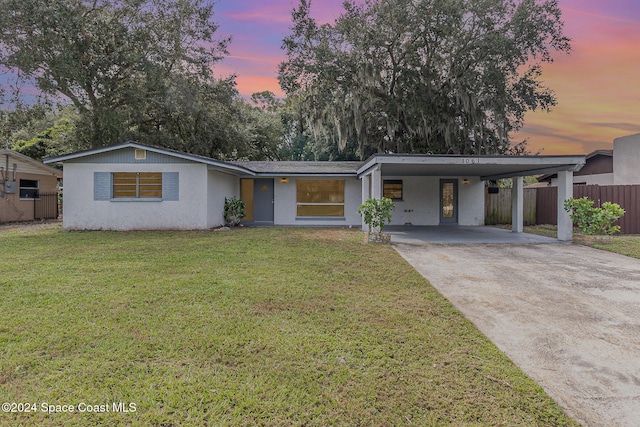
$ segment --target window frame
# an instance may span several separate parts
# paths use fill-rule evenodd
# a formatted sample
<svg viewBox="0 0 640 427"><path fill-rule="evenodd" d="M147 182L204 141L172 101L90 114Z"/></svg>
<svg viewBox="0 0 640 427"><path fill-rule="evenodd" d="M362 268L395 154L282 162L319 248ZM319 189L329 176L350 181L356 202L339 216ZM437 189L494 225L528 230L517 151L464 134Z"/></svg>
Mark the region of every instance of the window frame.
<svg viewBox="0 0 640 427"><path fill-rule="evenodd" d="M162 200L163 196L163 172L112 172L112 181L111 186L112 196L112 200L119 201L136 200L134 201L147 200ZM129 175L128 180L132 179L131 175L135 175L135 183L125 183L117 182L118 178L123 179L127 179L125 175ZM143 179L155 179L156 182L150 184L142 182ZM159 195L147 196L144 192L159 192ZM126 190L122 187L133 187L134 194L130 194L132 190ZM120 195L122 191L129 191L128 195ZM148 187L155 187L153 190Z"/></svg>
<svg viewBox="0 0 640 427"><path fill-rule="evenodd" d="M404 196L404 189L403 180L397 180L394 179L390 180L383 180L383 197L386 197L391 199L392 200L397 200L402 201ZM388 197L386 191L388 190L384 187L388 184L391 185L400 185L400 196L399 198L395 197Z"/></svg>
<svg viewBox="0 0 640 427"><path fill-rule="evenodd" d="M345 219L345 195L346 179L298 179L296 182L296 219L324 219L328 220L335 219ZM301 186L308 185L314 185L322 185L318 183L337 183L342 193L338 194L337 192L324 194L327 198L322 198L323 194L317 191L313 193L314 199L321 195L321 200L305 200L300 198ZM304 211L308 208L330 209L333 207L338 209L338 215L328 215L320 213L310 214L305 214ZM331 200L331 195L337 196L337 200Z"/></svg>
<svg viewBox="0 0 640 427"><path fill-rule="evenodd" d="M20 178L19 181L19 200L36 200L40 199L39 194L39 180L28 179L24 179ZM23 190L29 190L30 192L34 190L35 197L25 196L23 194ZM31 187L23 186L23 181L28 181L32 183L35 183L36 187Z"/></svg>

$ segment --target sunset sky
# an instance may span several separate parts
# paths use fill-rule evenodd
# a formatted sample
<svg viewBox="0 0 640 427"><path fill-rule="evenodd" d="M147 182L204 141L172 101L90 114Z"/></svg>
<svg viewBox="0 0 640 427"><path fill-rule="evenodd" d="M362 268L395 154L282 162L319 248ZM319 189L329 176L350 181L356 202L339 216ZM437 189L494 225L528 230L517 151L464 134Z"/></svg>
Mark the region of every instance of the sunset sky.
<svg viewBox="0 0 640 427"><path fill-rule="evenodd" d="M614 138L640 132L640 0L558 0L563 14L566 35L572 39L572 51L570 55L557 55L555 62L544 67L543 81L556 92L558 104L550 113L536 112L527 114L524 130L513 137L518 140L529 138L529 150L546 154L585 154L597 149L610 149ZM233 36L229 57L214 69L221 76L236 74L239 92L247 96L258 91L269 90L283 97L277 81L277 66L285 57L280 45L290 26L290 13L298 0L218 0L215 9L215 19L220 25L220 34ZM312 16L323 22L332 22L341 12L342 0L314 0L312 4Z"/></svg>

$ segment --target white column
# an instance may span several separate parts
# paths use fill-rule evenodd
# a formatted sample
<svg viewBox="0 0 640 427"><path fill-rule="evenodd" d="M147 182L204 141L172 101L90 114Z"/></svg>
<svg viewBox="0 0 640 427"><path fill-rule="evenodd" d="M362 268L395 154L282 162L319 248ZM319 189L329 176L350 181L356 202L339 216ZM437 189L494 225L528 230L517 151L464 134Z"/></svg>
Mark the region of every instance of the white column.
<svg viewBox="0 0 640 427"><path fill-rule="evenodd" d="M523 187L523 177L513 177L513 183L511 192L512 202L512 231L520 233L523 232L524 213L523 204L524 206Z"/></svg>
<svg viewBox="0 0 640 427"><path fill-rule="evenodd" d="M371 189L372 191L371 198L382 199L382 180L381 171L378 166L372 173L372 185Z"/></svg>
<svg viewBox="0 0 640 427"><path fill-rule="evenodd" d="M362 203L364 203L367 199L371 198L371 175L364 175L361 179L361 183ZM368 231L367 226L364 221L363 216L361 219L361 227L363 231Z"/></svg>
<svg viewBox="0 0 640 427"><path fill-rule="evenodd" d="M568 241L572 240L573 225L569 213L564 210L564 201L573 197L573 171L560 171L558 174L558 184L557 215L558 219L557 223L558 239L562 241Z"/></svg>

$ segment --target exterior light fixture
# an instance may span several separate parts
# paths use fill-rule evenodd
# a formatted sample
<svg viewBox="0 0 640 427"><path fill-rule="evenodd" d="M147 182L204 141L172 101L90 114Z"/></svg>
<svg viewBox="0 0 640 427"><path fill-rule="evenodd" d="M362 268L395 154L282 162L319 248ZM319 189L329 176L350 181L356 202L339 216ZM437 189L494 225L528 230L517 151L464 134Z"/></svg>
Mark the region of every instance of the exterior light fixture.
<svg viewBox="0 0 640 427"><path fill-rule="evenodd" d="M462 180L462 184L465 185L469 184L470 183L469 179L465 178Z"/></svg>
<svg viewBox="0 0 640 427"><path fill-rule="evenodd" d="M286 183L288 182L288 178L286 177L282 177L280 180L281 183Z"/></svg>

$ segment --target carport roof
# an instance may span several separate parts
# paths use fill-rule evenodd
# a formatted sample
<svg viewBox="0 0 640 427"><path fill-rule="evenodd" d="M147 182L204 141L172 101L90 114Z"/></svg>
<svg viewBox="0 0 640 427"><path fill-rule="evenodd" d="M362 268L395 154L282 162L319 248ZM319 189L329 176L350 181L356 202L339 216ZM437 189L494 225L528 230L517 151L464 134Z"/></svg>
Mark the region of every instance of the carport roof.
<svg viewBox="0 0 640 427"><path fill-rule="evenodd" d="M561 171L578 171L585 165L585 155L557 156L476 156L454 155L419 155L378 154L371 157L358 169L358 176L369 175L373 170L380 169L383 176L478 176L483 180L493 180L512 177L554 173Z"/></svg>

